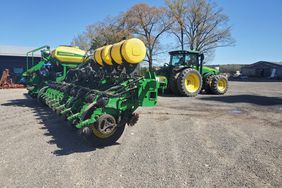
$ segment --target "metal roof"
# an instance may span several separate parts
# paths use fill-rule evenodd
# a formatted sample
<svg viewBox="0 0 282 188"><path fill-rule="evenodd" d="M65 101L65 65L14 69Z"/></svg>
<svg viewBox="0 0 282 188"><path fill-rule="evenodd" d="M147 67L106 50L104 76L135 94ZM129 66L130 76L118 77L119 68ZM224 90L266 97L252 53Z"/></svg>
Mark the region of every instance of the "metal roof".
<svg viewBox="0 0 282 188"><path fill-rule="evenodd" d="M261 61L254 63L254 65L257 64L270 64L275 65L282 66L282 62L272 62L264 61Z"/></svg>
<svg viewBox="0 0 282 188"><path fill-rule="evenodd" d="M268 62L274 64L281 66L282 66L282 62Z"/></svg>
<svg viewBox="0 0 282 188"><path fill-rule="evenodd" d="M280 66L278 67L282 66L282 62L274 62L262 61L258 61L258 62L251 64L247 65L241 68L250 68L254 67L259 64L266 64Z"/></svg>
<svg viewBox="0 0 282 188"><path fill-rule="evenodd" d="M34 49L36 49L32 47L16 46L4 45L0 45L0 56L26 56L26 53ZM34 54L35 57L41 57L41 55L40 51Z"/></svg>

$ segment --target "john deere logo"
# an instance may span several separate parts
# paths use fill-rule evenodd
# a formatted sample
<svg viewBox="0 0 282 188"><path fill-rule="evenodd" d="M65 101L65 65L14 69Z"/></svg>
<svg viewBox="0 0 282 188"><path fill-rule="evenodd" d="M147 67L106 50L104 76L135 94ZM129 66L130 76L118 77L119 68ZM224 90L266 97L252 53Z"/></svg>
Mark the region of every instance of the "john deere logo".
<svg viewBox="0 0 282 188"><path fill-rule="evenodd" d="M76 57L83 57L83 55L73 53L69 52L65 52L59 51L57 53L58 56L63 56Z"/></svg>

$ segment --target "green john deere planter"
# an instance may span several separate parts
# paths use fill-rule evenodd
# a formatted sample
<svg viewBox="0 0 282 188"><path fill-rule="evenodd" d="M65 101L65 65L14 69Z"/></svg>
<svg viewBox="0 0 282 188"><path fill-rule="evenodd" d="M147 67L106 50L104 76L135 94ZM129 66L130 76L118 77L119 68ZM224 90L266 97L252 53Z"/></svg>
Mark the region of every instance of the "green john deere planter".
<svg viewBox="0 0 282 188"><path fill-rule="evenodd" d="M170 60L169 64L165 64L161 69L157 71L158 78L160 82L160 92L169 91L177 95L192 97L198 95L202 91L206 93L213 94L221 95L226 93L228 89L228 80L226 76L219 74L218 70L205 66L203 66L204 55L196 51L173 51L169 52L170 56Z"/></svg>
<svg viewBox="0 0 282 188"><path fill-rule="evenodd" d="M37 97L38 101L43 104L48 106L70 123L70 125L79 131L85 140L95 145L110 145L117 141L122 134L126 125L132 126L138 121L138 114L134 113L139 106L144 106L151 107L157 104L158 87L159 85L154 72L147 72L144 77L138 75L138 69L139 63L143 61L146 53L146 48L141 40L133 38L122 42L96 49L92 58L85 58L88 60L75 68L68 71L64 80L60 81L55 80L49 82L39 90Z"/></svg>

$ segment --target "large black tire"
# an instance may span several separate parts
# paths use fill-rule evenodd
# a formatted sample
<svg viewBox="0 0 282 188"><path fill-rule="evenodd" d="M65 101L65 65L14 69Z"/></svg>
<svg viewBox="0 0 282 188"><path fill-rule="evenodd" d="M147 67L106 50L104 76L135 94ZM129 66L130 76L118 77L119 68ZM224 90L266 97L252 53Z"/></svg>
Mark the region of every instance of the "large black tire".
<svg viewBox="0 0 282 188"><path fill-rule="evenodd" d="M100 132L99 131L97 127L100 122L101 124L103 120L108 118L112 119L114 117L108 114L103 114L105 115L100 116L96 123L88 128L90 128L88 131L90 132L83 132L83 130L82 129L82 134L83 138L89 145L97 147L109 146L115 144L118 139L120 138L124 131L126 123L119 124L115 129L115 130L111 135L106 137ZM117 122L112 122L115 123Z"/></svg>
<svg viewBox="0 0 282 188"><path fill-rule="evenodd" d="M168 87L170 92L176 95L179 95L180 93L177 86L177 78L178 74L176 74L172 73L169 79L168 83Z"/></svg>
<svg viewBox="0 0 282 188"><path fill-rule="evenodd" d="M197 70L189 68L183 70L180 73L177 79L177 86L179 91L182 96L193 97L197 96L201 90L202 88L202 78L200 74Z"/></svg>
<svg viewBox="0 0 282 188"><path fill-rule="evenodd" d="M212 94L221 95L225 94L227 91L229 86L228 79L227 80L226 76L222 75L216 75L212 77L211 85L210 86L210 90Z"/></svg>
<svg viewBox="0 0 282 188"><path fill-rule="evenodd" d="M215 75L205 75L203 79L203 90L202 90L204 94L210 94L212 93L211 89L211 85L213 78Z"/></svg>

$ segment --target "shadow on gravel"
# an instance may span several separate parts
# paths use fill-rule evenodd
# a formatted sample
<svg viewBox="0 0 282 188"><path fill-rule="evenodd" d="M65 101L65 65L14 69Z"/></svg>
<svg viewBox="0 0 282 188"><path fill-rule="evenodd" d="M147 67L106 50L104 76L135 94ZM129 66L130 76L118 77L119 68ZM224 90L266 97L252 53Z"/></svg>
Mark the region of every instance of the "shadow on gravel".
<svg viewBox="0 0 282 188"><path fill-rule="evenodd" d="M178 97L187 98L193 99L196 97L191 97L183 96L179 94L175 94L169 91L167 91L164 93L159 92L158 95L158 96L170 98L174 98ZM215 94L206 93L203 89L197 96L215 96Z"/></svg>
<svg viewBox="0 0 282 188"><path fill-rule="evenodd" d="M257 105L266 106L281 105L282 103L282 98L278 97L256 96L258 95L233 95L231 96L211 96L200 98L198 99L200 100L211 101L215 101L227 103L248 103Z"/></svg>
<svg viewBox="0 0 282 188"><path fill-rule="evenodd" d="M42 107L35 99L31 99L29 96L25 95L26 99L11 100L7 103L2 104L0 105L7 106L24 107L28 107L32 109L35 114L36 118L40 121L41 126L40 129L48 131L44 133L44 135L52 138L46 143L53 144L57 144L58 149L51 153L58 156L67 155L74 153L90 152L99 149L103 148L97 148L86 143L75 128L71 126L50 109L47 107ZM119 143L115 143L114 145L119 145Z"/></svg>
<svg viewBox="0 0 282 188"><path fill-rule="evenodd" d="M282 82L281 78L280 80L276 79L267 79L259 78L255 78L251 79L253 78L247 79L235 79L229 78L228 81L243 82Z"/></svg>

